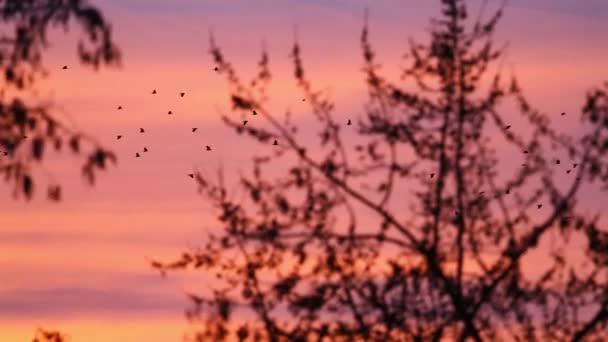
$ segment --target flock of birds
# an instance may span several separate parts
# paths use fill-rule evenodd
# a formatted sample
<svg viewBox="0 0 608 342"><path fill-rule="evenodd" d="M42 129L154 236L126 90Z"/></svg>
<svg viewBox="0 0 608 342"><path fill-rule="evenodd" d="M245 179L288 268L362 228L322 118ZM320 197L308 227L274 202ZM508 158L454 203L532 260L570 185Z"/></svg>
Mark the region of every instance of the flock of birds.
<svg viewBox="0 0 608 342"><path fill-rule="evenodd" d="M212 149L209 145L205 145L205 151L212 151ZM184 92L180 92L179 95L182 99L187 94ZM347 119L347 126L353 125L351 119ZM136 158L140 158L141 156L140 152L136 152L135 155ZM153 89L151 93L153 95L157 95L157 90ZM193 133L197 131L198 127L193 127L191 131ZM124 136L122 135L117 135L115 139L119 140ZM145 133L145 129L140 127L139 132L141 133ZM561 163L560 159L556 159L555 162L559 166ZM148 148L144 146L142 152L148 152ZM195 175L191 173L187 175L191 178L195 178ZM214 67L213 71L217 72L219 71L219 67ZM243 120L243 126L247 125L248 120ZM430 179L434 178L435 173L430 173ZM65 65L62 68L63 70L67 70L69 66ZM504 129L509 130L511 127L511 125L507 125ZM574 169L579 165L575 162L572 167ZM540 209L542 208L542 204L537 204L537 208ZM167 113L168 115L172 115L173 113L170 109ZM506 194L510 194L510 188L505 191ZM118 105L117 110L121 110L124 108ZM278 145L278 141L274 140L273 145ZM568 169L565 173L570 174L572 170ZM524 150L524 154L529 154L529 150ZM567 114L563 111L560 116L564 116ZM257 111L253 110L253 115L257 115ZM483 195L484 193L482 190L478 195ZM4 152L6 156L8 152ZM527 166L524 162L523 166ZM306 101L303 98L302 101Z"/></svg>
<svg viewBox="0 0 608 342"><path fill-rule="evenodd" d="M205 149L207 151L212 151L212 147L206 144ZM182 99L187 94L184 92L180 92L179 95ZM140 152L135 152L135 158L140 158L141 156ZM152 95L156 95L158 93L156 89L153 89L151 93ZM117 135L115 139L119 140L123 138L123 135ZM148 152L148 148L144 146L142 152L143 153ZM191 131L193 133L197 131L198 127L193 127ZM64 65L61 70L68 70L68 65ZM139 132L141 133L145 133L145 129L140 127ZM348 119L347 124L348 126L352 125L351 119ZM272 145L277 146L278 145L278 141L274 140ZM219 71L219 67L214 67L213 71L217 72ZM243 120L243 126L247 125L248 120ZM117 108L117 110L122 110L123 108L120 104ZM168 115L172 115L173 113L170 109L167 113ZM194 178L194 174L188 174L189 178ZM258 113L253 109L253 115L258 115ZM302 101L306 101L303 98Z"/></svg>

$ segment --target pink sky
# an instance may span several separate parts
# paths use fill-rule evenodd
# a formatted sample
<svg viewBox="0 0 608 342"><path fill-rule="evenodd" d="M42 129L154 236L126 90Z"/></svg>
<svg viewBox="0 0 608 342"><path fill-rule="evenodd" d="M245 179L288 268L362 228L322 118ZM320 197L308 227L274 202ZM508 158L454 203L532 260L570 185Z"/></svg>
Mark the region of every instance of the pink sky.
<svg viewBox="0 0 608 342"><path fill-rule="evenodd" d="M144 257L170 258L202 239L202 233L215 225L208 205L198 195L188 175L194 167L211 174L222 163L229 172L241 169L248 172L248 157L261 147L235 135L221 124L216 107L229 109L226 83L212 71L211 57L207 54L208 31L211 26L228 59L248 78L256 65L262 40L267 41L274 78L271 92L273 109L281 112L290 107L300 122L307 122L308 113L291 79L292 71L287 57L292 39L292 26L297 23L306 66L317 87L331 88L339 115L359 113L365 94L358 41L364 6L369 5L371 12L371 37L386 71L396 70L408 36L425 41L424 30L436 7L426 0L392 1L261 1L255 5L250 1L190 0L95 0L106 11L124 55L124 68L96 73L78 66L74 40L57 34L45 61L52 75L39 86L41 96L61 105L80 128L92 134L118 153L119 165L102 175L94 188L87 187L79 176L79 166L70 158L59 157L48 164L49 172L65 185L65 200L58 204L47 203L41 195L29 203L11 200L9 189L1 182L0 209L0 341L28 341L37 326L62 329L76 341L179 341L187 326L182 312L187 303L183 290L196 287L196 274L174 275L164 280L149 268ZM548 113L579 111L586 90L608 79L608 45L604 42L608 29L608 7L601 1L577 2L562 0L536 2L533 7L514 0L499 28L498 38L510 42L508 62L515 69L532 103ZM142 159L133 158L135 151L145 146L151 150ZM582 202L597 203L597 194L591 193ZM213 153L202 152L204 145L213 145ZM564 122L556 126L568 130L572 125ZM147 129L145 136L138 133L139 126ZM63 64L71 65L68 71L59 70ZM195 134L190 132L191 126L200 128ZM152 89L159 90L156 96L149 95ZM115 134L125 135L118 143ZM118 104L126 109L117 113Z"/></svg>

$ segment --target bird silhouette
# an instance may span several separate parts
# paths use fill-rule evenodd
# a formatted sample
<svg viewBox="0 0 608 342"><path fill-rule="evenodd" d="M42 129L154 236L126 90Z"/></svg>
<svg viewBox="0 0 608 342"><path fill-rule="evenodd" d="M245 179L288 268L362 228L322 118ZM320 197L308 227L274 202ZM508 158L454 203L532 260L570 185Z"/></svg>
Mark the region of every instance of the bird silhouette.
<svg viewBox="0 0 608 342"><path fill-rule="evenodd" d="M172 111L168 111L168 115L172 115L173 114Z"/></svg>
<svg viewBox="0 0 608 342"><path fill-rule="evenodd" d="M557 159L555 163L558 165L562 164L561 163L559 159Z"/></svg>
<svg viewBox="0 0 608 342"><path fill-rule="evenodd" d="M505 193L508 194L510 194L510 189L507 189Z"/></svg>
<svg viewBox="0 0 608 342"><path fill-rule="evenodd" d="M257 113L254 109L253 111L253 115L257 115Z"/></svg>
<svg viewBox="0 0 608 342"><path fill-rule="evenodd" d="M430 176L430 178L433 178L435 175L435 173L431 173Z"/></svg>
<svg viewBox="0 0 608 342"><path fill-rule="evenodd" d="M63 70L67 70L68 68L67 64L66 66L65 64L62 68Z"/></svg>
<svg viewBox="0 0 608 342"><path fill-rule="evenodd" d="M274 140L273 145L278 145L278 144L277 140Z"/></svg>
<svg viewBox="0 0 608 342"><path fill-rule="evenodd" d="M143 149L143 152L148 152L148 150L145 146Z"/></svg>
<svg viewBox="0 0 608 342"><path fill-rule="evenodd" d="M571 170L567 170L566 173L569 174L571 173Z"/></svg>
<svg viewBox="0 0 608 342"><path fill-rule="evenodd" d="M538 204L537 207L539 209L543 208L542 207L542 204Z"/></svg>
<svg viewBox="0 0 608 342"><path fill-rule="evenodd" d="M191 178L194 178L194 174L189 174L187 175Z"/></svg>
<svg viewBox="0 0 608 342"><path fill-rule="evenodd" d="M218 71L220 69L217 67L218 66L214 67L214 71Z"/></svg>
<svg viewBox="0 0 608 342"><path fill-rule="evenodd" d="M506 129L510 129L511 127L511 125L508 125L504 128Z"/></svg>
<svg viewBox="0 0 608 342"><path fill-rule="evenodd" d="M575 168L579 165L576 163L575 163L573 164L573 168Z"/></svg>
<svg viewBox="0 0 608 342"><path fill-rule="evenodd" d="M351 119L348 119L347 124L348 125L352 125Z"/></svg>
<svg viewBox="0 0 608 342"><path fill-rule="evenodd" d="M157 90L156 92L155 88L152 92L152 94L157 94Z"/></svg>
<svg viewBox="0 0 608 342"><path fill-rule="evenodd" d="M197 128L195 126L193 129L192 127L192 132L196 132Z"/></svg>
<svg viewBox="0 0 608 342"><path fill-rule="evenodd" d="M180 97L184 97L185 96L185 92L181 92L180 95Z"/></svg>
<svg viewBox="0 0 608 342"><path fill-rule="evenodd" d="M118 110L122 110L122 106L118 106L117 108Z"/></svg>
<svg viewBox="0 0 608 342"><path fill-rule="evenodd" d="M561 113L562 117L563 116L567 114L564 112Z"/></svg>
<svg viewBox="0 0 608 342"><path fill-rule="evenodd" d="M135 156L138 158L140 157L140 154L138 153L137 152Z"/></svg>
<svg viewBox="0 0 608 342"><path fill-rule="evenodd" d="M524 150L524 154L528 154L530 152L528 150Z"/></svg>
<svg viewBox="0 0 608 342"><path fill-rule="evenodd" d="M210 146L206 146L206 150L209 151L211 151L211 147Z"/></svg>
<svg viewBox="0 0 608 342"><path fill-rule="evenodd" d="M122 135L117 135L116 139L117 137L117 140L120 140L122 137Z"/></svg>
<svg viewBox="0 0 608 342"><path fill-rule="evenodd" d="M245 120L243 121L243 125L245 125L249 122L246 120Z"/></svg>
<svg viewBox="0 0 608 342"><path fill-rule="evenodd" d="M140 128L140 133L144 133L146 131L142 128Z"/></svg>

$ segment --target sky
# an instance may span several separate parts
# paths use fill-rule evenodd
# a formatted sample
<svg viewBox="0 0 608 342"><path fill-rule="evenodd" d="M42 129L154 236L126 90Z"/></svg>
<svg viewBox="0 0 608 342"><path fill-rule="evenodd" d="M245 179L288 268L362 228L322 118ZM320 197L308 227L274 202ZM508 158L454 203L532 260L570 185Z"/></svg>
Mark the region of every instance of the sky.
<svg viewBox="0 0 608 342"><path fill-rule="evenodd" d="M284 0L94 0L111 24L124 58L121 69L94 72L77 64L75 34L52 33L52 45L43 59L51 74L37 86L39 99L51 99L71 121L115 151L120 159L117 166L102 174L94 187L88 187L79 175L79 167L72 158L58 156L48 163L49 177L65 184L65 199L59 204L48 203L42 195L29 202L12 199L7 185L0 182L0 341L27 341L38 326L65 330L74 341L177 341L189 327L182 313L188 303L183 293L205 280L195 274L174 274L164 280L148 266L147 258L171 259L190 246L195 246L216 224L210 207L198 194L187 174L196 169L211 175L220 164L228 170L248 170L249 156L262 147L232 134L219 120L221 110L229 111L227 84L214 73L208 50L209 30L213 31L219 45L239 72L248 78L253 75L263 41L268 48L274 80L271 89L271 109L278 111L293 110L296 119L308 123L311 118L292 81L288 55L293 39L293 28L296 24L305 64L314 83L332 93L338 115L360 114L365 98L364 78L360 71L362 63L358 42L365 7L370 9L371 38L386 73L397 71L408 37L424 42L429 19L435 15L438 1L416 0L391 1L385 0ZM608 45L604 43L608 28L608 2L601 0L510 0L496 38L509 43L507 64L518 76L532 103L547 113L578 112L585 92L608 78ZM133 158L134 152L145 145L151 151L142 158ZM583 201L597 203L598 194L592 194ZM213 145L213 153L201 153L204 145ZM563 130L576 129L563 122L556 125ZM146 135L137 133L140 126L146 128ZM65 72L59 69L64 63L71 67ZM125 136L119 143L115 140L117 133ZM151 89L158 89L157 97L150 96ZM191 127L200 127L195 135L190 132ZM166 115L167 109L175 112L171 118ZM490 0L490 8L501 2Z"/></svg>

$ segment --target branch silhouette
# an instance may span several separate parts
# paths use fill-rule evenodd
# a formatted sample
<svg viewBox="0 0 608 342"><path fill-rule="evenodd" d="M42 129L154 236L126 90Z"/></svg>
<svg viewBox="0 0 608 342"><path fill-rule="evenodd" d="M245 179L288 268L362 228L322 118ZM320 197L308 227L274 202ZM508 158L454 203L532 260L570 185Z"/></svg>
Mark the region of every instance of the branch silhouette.
<svg viewBox="0 0 608 342"><path fill-rule="evenodd" d="M29 103L28 99L21 97L19 93L33 88L37 80L49 73L43 66L42 61L43 52L50 45L47 37L50 29L56 27L66 30L76 27L82 30L77 45L77 51L80 62L97 70L104 65L113 66L120 66L121 54L113 40L110 26L100 11L85 0L0 0L0 19L5 29L0 36L0 69L2 80L0 91L0 173L4 175L6 181L13 186L15 196L24 195L27 200L33 195L36 182L35 169L40 168L49 148L58 151L66 148L75 154L84 154L83 175L90 184L94 183L96 172L105 169L109 162L115 162L115 155L103 147L93 138L64 122L55 114L56 108L51 104L34 105ZM61 199L61 184L51 184L48 188L48 198L56 201Z"/></svg>
<svg viewBox="0 0 608 342"><path fill-rule="evenodd" d="M367 14L360 39L369 99L355 127L335 116L333 102L308 79L297 39L291 52L295 80L319 127L319 146L303 145L289 113L282 120L268 110L266 89L271 79L267 54L263 51L259 72L250 83L243 83L212 37L210 50L218 72L227 77L234 112L252 116L247 125L226 115L222 119L239 134L245 134L268 148L269 153L254 156L252 175L241 175L240 188L248 195L246 200L236 201L228 189L221 169L215 182L195 173L201 195L216 207L222 228L209 236L204 246L187 251L173 263L154 262L153 266L163 272L193 267L211 276L203 293L189 295L193 303L186 316L202 328L193 340L286 341L495 341L510 340L591 341L608 339L608 233L598 227L599 216L588 216L578 203L583 183L595 184L605 191L608 184L608 82L588 92L579 119L585 130L579 137L558 132L551 126L551 117L530 105L515 77L505 78L499 66L505 47L496 45L493 35L503 13L504 5L488 16L481 13L471 20L464 0L442 0L440 17L431 21L430 40L426 43L411 42L399 85L382 76L369 37ZM566 249L575 241L584 241L584 252L579 259L568 256ZM528 273L533 253L546 257L537 275ZM357 129L359 142L353 150L343 136L346 129ZM557 236L554 246L541 249L541 240ZM515 104L518 117L501 109L508 103ZM574 115L557 115L559 119L571 121Z"/></svg>

